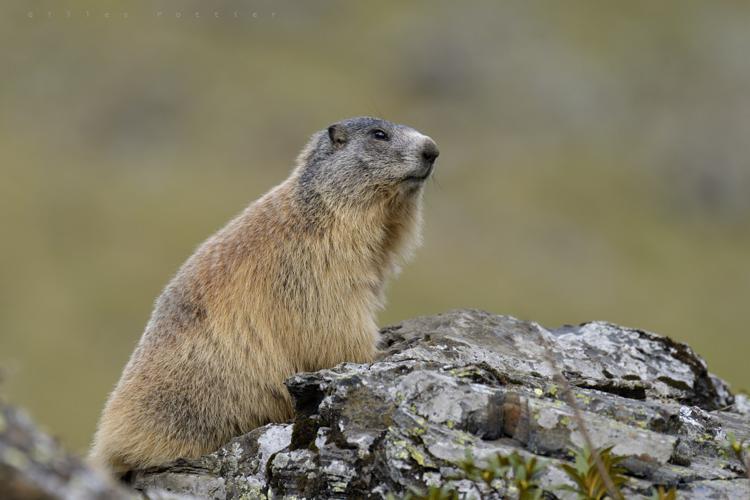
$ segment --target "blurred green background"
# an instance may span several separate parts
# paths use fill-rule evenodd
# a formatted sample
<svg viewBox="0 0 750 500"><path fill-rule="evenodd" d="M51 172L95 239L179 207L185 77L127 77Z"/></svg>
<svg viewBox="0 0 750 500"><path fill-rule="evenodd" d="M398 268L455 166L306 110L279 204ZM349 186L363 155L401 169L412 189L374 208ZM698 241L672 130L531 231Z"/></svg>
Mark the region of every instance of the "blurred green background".
<svg viewBox="0 0 750 500"><path fill-rule="evenodd" d="M0 361L3 392L76 450L86 449L102 405L147 321L155 296L192 250L248 203L285 178L299 149L313 132L350 115L372 114L413 126L434 137L441 149L436 175L426 194L424 246L390 289L380 324L459 307L475 307L537 321L548 326L602 319L655 331L691 344L735 390L750 387L748 314L750 289L750 6L747 2L617 1L583 2L247 2L44 2L4 2L0 8L0 224Z"/></svg>

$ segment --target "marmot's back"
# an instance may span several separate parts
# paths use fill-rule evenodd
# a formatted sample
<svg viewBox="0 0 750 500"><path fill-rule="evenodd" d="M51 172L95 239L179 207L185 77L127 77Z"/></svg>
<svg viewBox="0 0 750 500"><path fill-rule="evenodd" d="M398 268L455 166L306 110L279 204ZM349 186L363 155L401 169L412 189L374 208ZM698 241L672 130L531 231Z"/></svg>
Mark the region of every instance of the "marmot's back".
<svg viewBox="0 0 750 500"><path fill-rule="evenodd" d="M432 140L407 127L372 118L358 118L337 123L311 137L290 177L251 206L198 249L160 295L146 330L105 406L94 441L91 458L119 472L158 464L182 457L195 457L214 450L229 439L268 422L283 421L292 417L291 399L282 382L296 372L327 368L344 361L369 362L376 353L377 327L373 316L381 304L384 280L397 268L399 258L410 253L418 240L422 186L431 173L437 150Z"/></svg>

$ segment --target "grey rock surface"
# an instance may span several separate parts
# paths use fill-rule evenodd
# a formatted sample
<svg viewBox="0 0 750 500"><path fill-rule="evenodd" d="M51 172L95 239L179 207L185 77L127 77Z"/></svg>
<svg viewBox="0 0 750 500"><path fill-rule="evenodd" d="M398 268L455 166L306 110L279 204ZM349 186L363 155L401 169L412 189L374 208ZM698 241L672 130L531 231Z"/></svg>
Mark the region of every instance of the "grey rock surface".
<svg viewBox="0 0 750 500"><path fill-rule="evenodd" d="M750 498L750 485L741 463L728 450L728 434L750 440L750 419L746 396L734 397L725 383L708 372L705 362L685 345L651 333L599 322L548 330L536 324L474 310L462 310L411 320L382 330L383 356L374 364L343 364L329 370L296 375L286 382L297 408L294 423L267 425L235 439L216 452L195 460L185 460L133 474L133 486L153 498L176 496L223 499L258 498L382 498L391 493L399 499L410 489L444 484L457 490L466 498L504 498L508 485L489 486L466 479L458 467L469 449L478 463L498 453L540 457L548 464L541 479L547 498L575 498L558 487L571 482L556 465L571 461L571 447L584 444L573 408L563 396L568 385L595 446L614 445L614 453L625 457L628 481L623 490L627 498L649 498L655 485L675 486L680 498Z"/></svg>
<svg viewBox="0 0 750 500"><path fill-rule="evenodd" d="M0 403L0 500L46 500L61 499L92 500L121 500L142 498L139 494L117 484L104 474L90 468L79 459L66 452L50 437L36 428L26 414L16 408Z"/></svg>
<svg viewBox="0 0 750 500"><path fill-rule="evenodd" d="M382 357L373 364L343 364L329 370L299 374L286 381L297 408L294 422L268 425L236 438L212 454L133 473L129 479L136 491L115 483L60 448L54 440L40 432L21 411L0 403L0 499L122 499L149 498L155 500L289 498L327 499L403 497L410 490L442 485L457 490L462 498L515 498L511 485L497 480L490 485L468 479L459 466L469 450L479 466L498 454L540 458L548 465L539 479L547 498L576 498L559 487L572 484L558 465L572 462L571 449L585 444L575 411L581 412L586 432L596 447L613 446L614 453L623 457L628 480L623 489L626 498L649 498L656 484L677 488L679 498L750 499L750 486L745 467L729 449L729 435L750 441L750 404L746 395L733 395L725 383L708 372L705 362L687 346L651 333L600 322L549 330L536 324L474 310L461 310L412 320L382 330Z"/></svg>

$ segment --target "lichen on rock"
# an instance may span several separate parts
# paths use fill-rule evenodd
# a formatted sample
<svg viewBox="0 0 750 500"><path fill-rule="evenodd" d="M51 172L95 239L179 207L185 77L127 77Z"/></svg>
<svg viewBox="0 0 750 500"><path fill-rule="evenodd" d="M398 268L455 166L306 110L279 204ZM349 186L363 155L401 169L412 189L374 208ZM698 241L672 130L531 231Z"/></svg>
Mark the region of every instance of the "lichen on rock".
<svg viewBox="0 0 750 500"><path fill-rule="evenodd" d="M323 499L402 497L409 489L443 485L456 490L464 498L502 498L513 486L470 480L460 468L469 451L478 464L496 455L540 458L547 464L538 480L549 498L576 498L558 488L571 482L558 465L572 462L571 449L585 444L576 411L580 411L587 434L597 447L613 446L613 453L622 457L627 481L622 488L626 498L649 498L656 484L677 488L678 498L749 498L750 486L741 462L727 450L729 434L740 440L750 439L750 407L746 395L733 396L726 384L708 371L705 362L687 346L648 332L597 322L548 330L537 324L475 310L462 310L410 320L382 330L382 356L372 364L344 363L332 369L295 375L286 382L295 403L295 419L292 423L270 424L234 439L215 452L195 460L184 460L132 474L132 486L150 498L195 498L240 499L270 498ZM575 408L565 396L569 387Z"/></svg>
<svg viewBox="0 0 750 500"><path fill-rule="evenodd" d="M255 492L274 498L383 498L390 492L398 498L411 488L448 484L467 497L500 498L500 493L462 477L459 465L469 451L479 461L498 453L540 457L549 462L540 483L559 498L567 496L555 488L570 481L555 465L570 460L571 447L584 444L573 412L552 375L560 368L571 388L595 446L614 445L614 453L622 456L629 479L623 490L628 498L650 497L653 485L673 486L693 498L742 498L750 488L739 463L726 453L726 432L732 432L740 439L750 437L746 399L738 398L738 407L726 384L708 372L705 362L685 345L651 333L600 322L549 330L537 324L475 310L461 310L412 320L382 330L382 357L373 364L342 364L330 370L299 374L286 381L297 407L294 424L270 425L237 439L214 454L189 464L222 464L239 439L246 451L242 458L252 469L243 476L235 464L214 475L188 470L176 472L174 466L137 473L134 486L147 491L154 485L167 484L174 490L173 474L177 473L212 481L221 476L232 486L223 498L243 498L239 485L249 483ZM278 444L262 451L256 444L270 440ZM549 366L549 348L557 366ZM290 436L278 441L267 436Z"/></svg>

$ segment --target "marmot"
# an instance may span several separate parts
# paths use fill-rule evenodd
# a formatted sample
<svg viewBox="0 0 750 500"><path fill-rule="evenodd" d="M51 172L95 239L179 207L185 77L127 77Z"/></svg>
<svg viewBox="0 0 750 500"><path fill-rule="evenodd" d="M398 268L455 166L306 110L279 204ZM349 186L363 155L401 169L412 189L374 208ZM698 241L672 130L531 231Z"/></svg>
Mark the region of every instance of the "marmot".
<svg viewBox="0 0 750 500"><path fill-rule="evenodd" d="M302 151L290 176L248 207L196 250L160 295L144 333L103 409L91 452L91 460L117 473L164 463L182 457L196 457L215 450L230 439L264 424L289 420L293 414L292 402L283 381L297 372L320 370L344 362L372 362L379 334L374 314L382 306L384 282L412 252L420 237L422 189L439 153L434 140L409 127L368 116L340 121L314 134Z"/></svg>

